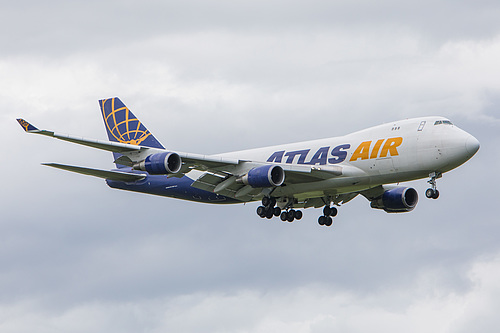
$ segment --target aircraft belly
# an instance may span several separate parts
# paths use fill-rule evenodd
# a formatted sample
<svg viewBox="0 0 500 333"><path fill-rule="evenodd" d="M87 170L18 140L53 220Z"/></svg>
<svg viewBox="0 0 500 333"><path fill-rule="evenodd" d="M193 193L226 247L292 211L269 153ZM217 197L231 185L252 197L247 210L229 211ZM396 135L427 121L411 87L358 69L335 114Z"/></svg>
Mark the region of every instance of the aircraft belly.
<svg viewBox="0 0 500 333"><path fill-rule="evenodd" d="M108 186L119 189L150 194L186 200L199 202L219 204L239 203L241 201L211 192L192 187L193 179L186 176L179 178L172 177L168 178L164 175L149 175L146 179L132 183L128 183L109 180L106 180Z"/></svg>

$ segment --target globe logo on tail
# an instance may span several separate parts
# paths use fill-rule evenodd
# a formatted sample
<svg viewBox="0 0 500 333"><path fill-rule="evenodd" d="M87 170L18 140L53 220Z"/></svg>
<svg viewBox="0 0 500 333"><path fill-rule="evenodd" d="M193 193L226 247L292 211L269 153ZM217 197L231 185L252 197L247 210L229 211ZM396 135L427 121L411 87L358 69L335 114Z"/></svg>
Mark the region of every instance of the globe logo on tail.
<svg viewBox="0 0 500 333"><path fill-rule="evenodd" d="M151 135L151 134L145 127L120 100L116 98L104 100L101 101L101 107L103 114L105 124L111 139L111 135L117 142L134 145L139 145Z"/></svg>

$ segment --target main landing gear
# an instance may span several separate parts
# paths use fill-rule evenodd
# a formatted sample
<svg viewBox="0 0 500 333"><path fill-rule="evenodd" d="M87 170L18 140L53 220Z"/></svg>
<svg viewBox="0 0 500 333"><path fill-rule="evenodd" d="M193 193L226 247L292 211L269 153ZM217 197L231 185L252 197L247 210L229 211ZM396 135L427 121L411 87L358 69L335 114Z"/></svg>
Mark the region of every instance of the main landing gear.
<svg viewBox="0 0 500 333"><path fill-rule="evenodd" d="M323 211L323 215L318 218L318 223L321 225L330 226L334 223L332 217L334 217L337 215L338 211L336 207L331 207L328 205L324 207Z"/></svg>
<svg viewBox="0 0 500 333"><path fill-rule="evenodd" d="M293 203L290 203L285 206L283 212L280 207L276 205L276 199L272 197L267 197L267 196L262 199L262 205L257 208L257 215L263 218L271 219L274 217L280 217L281 221L286 222L291 222L302 219L303 215L302 210L296 210L291 207ZM331 226L333 223L333 218L337 215L338 211L336 207L326 204L327 202L325 199L325 205L323 209L323 215L318 218L318 223L323 226Z"/></svg>
<svg viewBox="0 0 500 333"><path fill-rule="evenodd" d="M439 196L439 192L437 189L437 187L436 180L442 177L442 174L438 172L434 172L429 175L431 178L428 182L431 186L431 188L427 189L425 193L426 197L428 198L437 199Z"/></svg>
<svg viewBox="0 0 500 333"><path fill-rule="evenodd" d="M277 217L279 216L281 220L285 222L285 221L292 222L296 219L296 220L300 220L303 216L303 212L299 210L289 209L287 207L286 211L282 211L280 207L276 206L276 199L272 197L267 197L267 196L262 199L262 206L257 207L257 214L262 218L272 219L275 215Z"/></svg>

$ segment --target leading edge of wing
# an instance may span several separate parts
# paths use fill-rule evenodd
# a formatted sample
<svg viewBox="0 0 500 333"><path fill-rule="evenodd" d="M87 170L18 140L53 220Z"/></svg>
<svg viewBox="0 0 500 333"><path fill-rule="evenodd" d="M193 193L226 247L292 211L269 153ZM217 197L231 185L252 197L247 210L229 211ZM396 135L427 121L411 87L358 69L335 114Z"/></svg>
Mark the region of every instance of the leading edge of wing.
<svg viewBox="0 0 500 333"><path fill-rule="evenodd" d="M64 170L81 174L88 175L100 178L113 180L117 181L128 182L134 182L145 178L148 176L145 174L139 174L117 171L96 169L76 166L54 163L41 163L43 165Z"/></svg>
<svg viewBox="0 0 500 333"><path fill-rule="evenodd" d="M138 146L114 142L91 139L87 139L82 137L78 137L62 134L58 134L52 131L44 130L40 130L36 127L23 119L19 118L17 120L23 129L28 133L39 134L74 143L91 147L112 152L122 153L127 152L137 151L143 149L149 149L149 148Z"/></svg>

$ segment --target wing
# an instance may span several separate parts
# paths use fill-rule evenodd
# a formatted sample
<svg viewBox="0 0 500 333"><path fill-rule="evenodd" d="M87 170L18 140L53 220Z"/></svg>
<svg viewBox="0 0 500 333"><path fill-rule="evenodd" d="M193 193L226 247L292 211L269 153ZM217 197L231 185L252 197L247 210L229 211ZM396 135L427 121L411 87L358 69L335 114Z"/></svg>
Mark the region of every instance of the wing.
<svg viewBox="0 0 500 333"><path fill-rule="evenodd" d="M203 175L194 181L193 187L244 201L252 200L256 196L262 195L263 189L243 184L237 180L254 168L272 164L280 166L286 174L285 185L294 185L315 182L342 176L359 175L360 170L351 166L332 166L294 165L282 163L275 163L228 158L227 156L210 155L176 152L182 158L182 166L178 173L169 175L169 177L181 177L193 170L204 171ZM62 134L47 130L41 130L23 119L17 119L19 123L27 133L38 134L107 151L122 154L114 163L131 166L145 160L148 156L156 153L165 152L165 149L161 149L123 143L90 139ZM147 174L138 174L116 171L109 171L59 164L51 163L45 165L82 174L90 175L102 178L128 182L136 181L144 178ZM321 195L315 194L316 197Z"/></svg>
<svg viewBox="0 0 500 333"><path fill-rule="evenodd" d="M125 152L136 152L142 149L149 149L144 147L133 145L114 142L89 139L79 137L75 137L68 135L62 134L58 134L52 131L44 130L40 130L28 122L23 119L16 119L19 123L27 133L39 134L42 135L47 136L66 141L95 148L112 152L124 153Z"/></svg>
<svg viewBox="0 0 500 333"><path fill-rule="evenodd" d="M191 186L243 201L252 201L256 196L269 194L279 188L254 188L249 185L245 185L237 181L242 176L254 168L266 165L278 165L284 170L285 174L284 186L279 187L280 191L286 188L292 188L292 185L297 185L324 181L333 178L359 175L360 170L352 167L330 166L292 165L288 164L248 161L240 161L234 164L229 164L225 161L206 163L204 159L188 159L193 165L204 166L205 173L192 184ZM302 193L303 202L312 198L325 196L325 193ZM322 206L325 202L317 202L309 201L309 206ZM301 193L300 189L291 193L285 192L291 196ZM343 197L338 200L346 202L352 198Z"/></svg>

